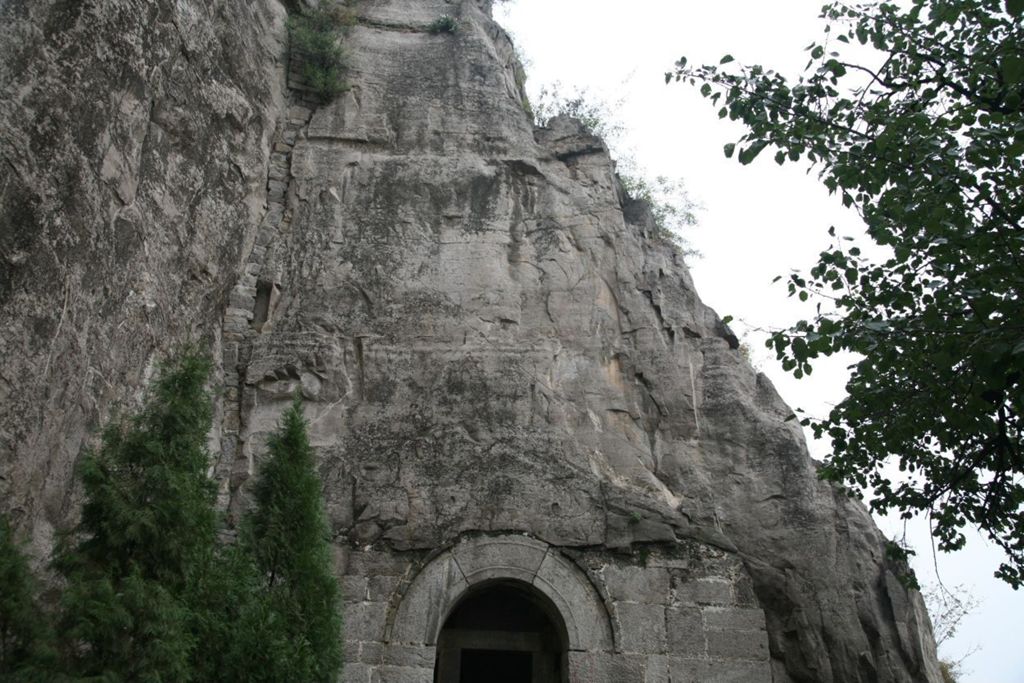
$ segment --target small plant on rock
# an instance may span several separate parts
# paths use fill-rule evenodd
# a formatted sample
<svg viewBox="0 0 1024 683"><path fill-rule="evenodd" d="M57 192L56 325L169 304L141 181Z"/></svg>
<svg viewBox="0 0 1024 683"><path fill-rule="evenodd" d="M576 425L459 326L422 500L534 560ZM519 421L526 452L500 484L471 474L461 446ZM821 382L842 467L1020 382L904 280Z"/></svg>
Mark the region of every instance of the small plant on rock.
<svg viewBox="0 0 1024 683"><path fill-rule="evenodd" d="M683 235L683 231L696 225L697 221L695 213L699 207L686 194L682 181L678 179L674 180L663 176L657 176L651 179L641 174L631 175L626 169L618 174L623 188L632 199L644 201L649 205L654 222L654 238L674 243L687 256L700 256Z"/></svg>
<svg viewBox="0 0 1024 683"><path fill-rule="evenodd" d="M451 16L446 14L444 14L429 25L428 29L431 34L440 34L445 33L452 34L456 32L458 28L458 20Z"/></svg>
<svg viewBox="0 0 1024 683"><path fill-rule="evenodd" d="M299 58L301 77L306 86L318 94L323 101L328 101L348 88L344 78L346 63L341 41L345 29L353 23L353 16L347 8L334 2L325 2L313 9L304 9L289 18L287 24L293 58Z"/></svg>
<svg viewBox="0 0 1024 683"><path fill-rule="evenodd" d="M558 83L541 88L538 99L533 108L535 124L547 127L555 117L567 117L577 120L587 133L602 138L616 162L619 179L623 189L630 200L644 202L649 206L652 225L651 238L674 244L684 256L696 257L700 255L686 238L685 232L697 224L696 213L701 207L689 197L681 180L652 175L640 166L623 141L626 130L617 113L624 101L608 101L585 89L564 87Z"/></svg>

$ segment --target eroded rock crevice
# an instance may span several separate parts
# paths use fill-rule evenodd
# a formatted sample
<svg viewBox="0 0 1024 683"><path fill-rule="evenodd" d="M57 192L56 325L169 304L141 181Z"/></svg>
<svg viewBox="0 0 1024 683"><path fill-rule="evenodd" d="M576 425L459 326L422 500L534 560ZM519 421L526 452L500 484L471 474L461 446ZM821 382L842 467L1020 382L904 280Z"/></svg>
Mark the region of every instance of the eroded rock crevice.
<svg viewBox="0 0 1024 683"><path fill-rule="evenodd" d="M252 401L247 374L254 340L272 329L274 316L281 297L283 259L281 247L292 228L296 198L289 192L292 180L292 158L296 143L304 138L315 108L321 104L317 97L300 91L289 94L286 108L279 120L272 142L266 181L266 209L242 269L242 273L231 291L223 322L221 345L224 391L222 403L220 458L214 475L222 484L219 504L222 509L231 509L233 496L253 472L252 454L245 441L245 406Z"/></svg>

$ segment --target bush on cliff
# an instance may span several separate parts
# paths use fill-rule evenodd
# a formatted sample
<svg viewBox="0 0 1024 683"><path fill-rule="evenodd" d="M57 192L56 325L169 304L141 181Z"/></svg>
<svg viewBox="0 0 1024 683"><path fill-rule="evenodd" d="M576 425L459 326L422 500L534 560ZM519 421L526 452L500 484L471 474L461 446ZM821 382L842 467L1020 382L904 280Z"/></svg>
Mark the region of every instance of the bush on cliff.
<svg viewBox="0 0 1024 683"><path fill-rule="evenodd" d="M341 45L344 29L353 22L352 14L347 8L335 2L325 2L315 8L302 8L289 17L287 24L293 59L299 60L299 70L304 84L318 94L325 103L348 88L344 77L346 66L344 52Z"/></svg>
<svg viewBox="0 0 1024 683"><path fill-rule="evenodd" d="M588 133L603 139L615 161L615 168L623 190L630 199L646 203L653 221L652 237L675 245L685 257L700 257L684 234L697 225L697 213L700 207L687 193L682 180L653 175L639 165L630 149L624 148L622 139L626 129L617 112L624 102L610 102L584 89L566 89L558 82L540 89L536 105L532 110L535 124L547 127L555 117L564 116L577 120Z"/></svg>

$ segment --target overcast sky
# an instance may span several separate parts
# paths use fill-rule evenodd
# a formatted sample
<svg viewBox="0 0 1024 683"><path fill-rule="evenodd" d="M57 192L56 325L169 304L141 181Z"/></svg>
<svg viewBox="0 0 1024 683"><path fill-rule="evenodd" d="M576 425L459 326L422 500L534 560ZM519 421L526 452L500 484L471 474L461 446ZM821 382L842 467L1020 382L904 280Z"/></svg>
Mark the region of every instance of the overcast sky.
<svg viewBox="0 0 1024 683"><path fill-rule="evenodd" d="M743 63L760 63L788 74L798 74L808 59L803 47L821 36L820 0L765 2L761 0L632 0L628 3L599 0L512 0L495 11L500 22L512 32L528 63L528 88L535 99L540 88L559 81L565 90L581 86L609 102L622 102L616 117L626 128L622 144L650 174L683 179L691 198L703 205L698 225L687 237L704 256L690 263L698 293L721 314L735 317L734 329L745 334L756 363L774 382L789 404L820 416L842 397L848 360L815 367L812 377L797 381L784 374L763 348L763 329L782 327L811 312L786 296L783 284L771 285L774 276L813 266L817 253L829 245L826 229L833 224L841 234L859 235L863 232L857 215L841 207L804 167L776 165L768 151L749 167L724 158L721 148L741 135L740 125L717 119L715 110L688 84L664 85L664 73L684 54L692 63L715 63L727 52ZM958 636L939 652L953 661L975 647L981 648L965 661L962 683L1023 683L1024 650L1021 646L1024 594L991 577L1002 555L979 536L963 552L936 558L942 581L949 587L964 584L982 604L963 622ZM913 564L923 584L936 581L926 522L915 522L905 532L919 555ZM878 521L887 534L903 533L902 527L890 520ZM810 441L814 457L824 458L828 444Z"/></svg>

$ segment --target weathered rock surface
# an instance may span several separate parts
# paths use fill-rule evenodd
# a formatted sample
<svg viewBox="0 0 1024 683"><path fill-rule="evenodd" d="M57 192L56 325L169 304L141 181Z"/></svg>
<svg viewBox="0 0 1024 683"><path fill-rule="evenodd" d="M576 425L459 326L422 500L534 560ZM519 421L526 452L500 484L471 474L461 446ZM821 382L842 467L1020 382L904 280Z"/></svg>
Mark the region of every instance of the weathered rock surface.
<svg viewBox="0 0 1024 683"><path fill-rule="evenodd" d="M649 212L623 194L604 144L567 119L536 130L524 110L520 65L484 0L389 0L355 3L360 18L347 40L352 90L327 106L279 94L281 14L259 3L107 3L103 6L3 4L0 188L3 196L0 260L0 429L5 507L21 510L40 538L69 514L69 469L89 428L141 383L152 356L190 334L214 340L225 378L216 467L226 505L237 511L268 434L297 389L305 395L335 538L346 560L348 680L430 680L435 632L447 609L475 580L519 579L597 619L562 614L577 630L568 661L574 680L936 681L934 645L919 596L902 588L884 559L883 539L864 509L818 480L799 429L769 382L745 363L727 326L699 300L678 252L650 237ZM459 17L456 33L432 35L426 27L443 13Z"/></svg>
<svg viewBox="0 0 1024 683"><path fill-rule="evenodd" d="M0 502L24 526L31 526L39 554L44 552L54 529L73 511L71 470L87 435L105 419L113 405L134 399L155 357L189 338L215 343L230 288L236 283L241 256L249 250L265 202L269 145L280 111L283 67L279 66L285 14L277 2L100 0L92 3L61 0L3 0L0 9Z"/></svg>

